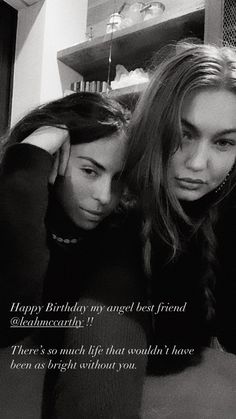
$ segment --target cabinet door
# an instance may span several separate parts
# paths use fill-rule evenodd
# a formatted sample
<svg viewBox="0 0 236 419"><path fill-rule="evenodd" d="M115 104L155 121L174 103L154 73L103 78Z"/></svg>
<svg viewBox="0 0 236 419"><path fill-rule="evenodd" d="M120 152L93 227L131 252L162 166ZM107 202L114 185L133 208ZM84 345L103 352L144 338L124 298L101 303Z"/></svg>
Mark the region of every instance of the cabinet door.
<svg viewBox="0 0 236 419"><path fill-rule="evenodd" d="M1 136L9 125L10 112L11 100L12 89L13 69L14 61L15 43L16 37L17 15L17 11L1 0L0 5L0 110L1 108L0 117L0 134Z"/></svg>

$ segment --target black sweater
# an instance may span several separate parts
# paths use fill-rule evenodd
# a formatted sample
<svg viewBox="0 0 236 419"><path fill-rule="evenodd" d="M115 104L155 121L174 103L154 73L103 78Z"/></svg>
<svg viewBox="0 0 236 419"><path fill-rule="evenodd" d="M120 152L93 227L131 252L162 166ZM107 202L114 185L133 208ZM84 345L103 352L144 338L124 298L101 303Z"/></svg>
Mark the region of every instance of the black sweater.
<svg viewBox="0 0 236 419"><path fill-rule="evenodd" d="M141 278L141 252L138 234L140 227L140 220L133 214L121 222L111 218L94 231L85 233L77 228L64 213L59 204L51 200L48 209L48 178L51 167L51 156L37 147L25 144L10 147L5 156L0 173L0 196L1 270L4 280L1 309L6 313L6 306L13 301L21 301L25 304L40 304L42 300L43 287L45 283L45 298L60 302L70 298L73 302L80 294L80 288L86 289L86 283L92 283L93 267L97 267L93 286L96 290L93 296L98 299L108 297L107 302L111 304L117 299L117 290L112 289L112 282L108 280L104 288L99 284L97 270L114 259L115 272L119 266L125 265L120 280L129 273L131 284L135 277ZM164 317L163 328L170 322L173 326L174 336L179 333L188 336L197 334L197 340L206 343L210 336L203 326L205 315L200 308L204 305L203 290L199 279L202 271L199 249L202 245L200 238L189 242L186 250L176 262L166 264L166 249L160 241L155 244L152 260L152 300L156 306L159 302L183 305L187 300L186 316L169 314L164 310L158 318ZM234 262L236 227L235 216L236 194L234 190L225 200L216 229L218 244L218 267L216 288L217 320L214 331L225 347L232 352L236 352L234 305L236 290L236 266ZM206 209L211 198L188 204L187 211L191 214L202 212ZM52 239L52 233L68 238L79 237L78 245L63 245ZM197 330L192 322L190 305L201 325ZM189 331L175 325L175 319L181 323L188 325ZM172 335L166 331L166 339ZM79 267L82 271L79 282ZM9 337L9 328L8 328L6 341ZM45 230L45 217L48 228ZM101 259L102 251L106 257ZM202 335L198 333L200 328L203 332ZM115 276L112 270L109 276ZM143 287L140 294L144 295ZM195 333L190 333L193 328Z"/></svg>
<svg viewBox="0 0 236 419"><path fill-rule="evenodd" d="M128 354L128 348L146 347L146 314L129 312L122 315L105 310L109 306L128 306L134 303L145 301L145 283L141 267L141 250L135 233L136 223L134 219L127 220L126 217L114 216L108 219L92 232L84 232L72 223L52 196L48 183L48 178L51 167L51 158L49 154L35 146L24 144L10 146L5 155L0 176L0 234L2 246L1 257L1 276L3 293L1 293L1 345L8 345L35 330L9 328L10 317L22 315L10 311L13 302L31 306L51 303L58 305L78 303L87 306L89 315L84 316L77 312L71 313L63 311L40 314L43 319L65 319L76 316L79 321L93 316L93 326L80 329L73 328L63 329L42 329L34 337L47 353L47 348L79 348L83 344L86 350L84 355L68 357L74 362L83 363L99 360L100 364L111 364L115 361L121 364L134 364L134 369L124 369L118 373L115 369L77 369L59 374L47 371L44 399L43 417L67 418L137 418L141 400L142 385L145 374L146 357ZM101 345L104 352L95 358L88 354L89 345ZM103 304L104 309L100 315L91 314L91 307ZM112 346L118 350L126 349L118 357L105 351ZM54 357L51 361L60 361L67 358L60 355L58 359ZM36 316L24 315L25 319L31 319ZM73 240L70 244L61 240Z"/></svg>
<svg viewBox="0 0 236 419"><path fill-rule="evenodd" d="M216 337L225 350L236 354L236 311L235 307L236 293L236 265L235 261L236 243L236 188L234 188L228 196L219 204L218 218L214 226L214 230L217 244L214 264L215 284L212 289L215 308L215 316L207 322L207 300L205 294L205 286L202 282L205 270L206 260L204 252L204 244L202 235L198 232L191 236L186 240L184 248L176 260L167 262L168 247L156 239L153 240L151 295L152 300L157 308L161 302L164 307L153 319L154 329L152 340L153 344L165 345L169 347L168 355L155 360L151 357L150 368L153 373L167 373L171 371L177 371L200 360L200 356L203 348L212 344L212 338ZM196 202L181 202L183 208L187 214L196 220L204 215L216 201L217 197L214 191ZM177 355L176 351L171 349L175 348L194 349L193 356L187 355ZM170 311L164 305L184 308L184 312ZM189 227L184 226L185 233Z"/></svg>
<svg viewBox="0 0 236 419"><path fill-rule="evenodd" d="M225 200L216 229L219 244L217 280L215 293L216 303L216 320L209 326L206 320L204 289L200 281L202 270L198 239L190 241L185 251L175 263L166 264L166 248L159 240L153 246L151 290L150 302L147 300L146 283L142 269L141 243L139 238L140 218L133 214L118 220L112 217L94 231L85 234L73 225L60 208L60 204L50 201L48 208L48 197L49 193L47 181L51 166L51 157L45 152L34 146L23 144L10 147L5 156L0 177L0 222L2 249L1 269L4 286L1 301L5 332L5 344L15 341L19 336L14 329L9 330L9 307L13 301L20 301L25 304L37 304L50 301L59 303L79 301L89 306L101 303L105 306L139 304L154 305L155 312L159 305L182 307L186 303L184 312L169 312L164 310L156 315L135 310L122 316L104 311L101 317L96 317L93 327L78 331L70 329L64 333L43 334L44 343L77 347L81 345L100 344L105 347L126 348L125 355L116 357L104 354L99 359L104 362L119 360L124 363L134 361L137 369L124 373L109 371L77 370L68 374L60 374L56 386L56 392L60 394L53 406L55 418L110 418L113 411L116 418L134 418L138 416L142 383L145 371L146 356L127 356L127 348L144 348L149 345L163 349L162 354L150 356L149 370L151 374L171 373L198 361L203 347L210 344L212 335L217 336L220 342L227 350L236 353L235 305L236 285L235 264L234 260L236 233L234 192ZM52 234L62 238L78 238L78 245L63 244L52 238ZM203 200L192 205L191 212L206 211L208 202ZM174 346L178 349L194 349L191 354L183 355L172 353ZM69 413L65 407L73 403L74 409ZM81 360L90 362L91 358L83 356ZM91 396L88 405L87 390ZM77 386L78 382L83 382L83 386Z"/></svg>

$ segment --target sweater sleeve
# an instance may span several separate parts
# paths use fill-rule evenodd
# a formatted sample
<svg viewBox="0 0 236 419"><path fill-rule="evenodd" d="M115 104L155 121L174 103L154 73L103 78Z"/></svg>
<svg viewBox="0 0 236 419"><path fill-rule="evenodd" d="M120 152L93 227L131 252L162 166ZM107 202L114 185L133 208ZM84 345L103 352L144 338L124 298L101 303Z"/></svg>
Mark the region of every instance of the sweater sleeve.
<svg viewBox="0 0 236 419"><path fill-rule="evenodd" d="M227 351L236 354L236 303L236 257L235 259L236 251L236 207L231 207L220 222L219 237L218 241L219 245L218 252L218 258L219 266L216 285L216 307L217 333L219 341Z"/></svg>
<svg viewBox="0 0 236 419"><path fill-rule="evenodd" d="M0 265L1 289L1 344L6 345L22 336L18 331L28 329L11 329L9 323L10 317L14 317L14 313L11 309L13 303L19 303L23 305L40 303L43 283L43 277L48 263L48 252L46 244L46 234L44 222L48 199L48 179L51 167L51 156L46 152L38 147L26 144L17 144L8 148L2 162L0 174L0 240L1 244Z"/></svg>

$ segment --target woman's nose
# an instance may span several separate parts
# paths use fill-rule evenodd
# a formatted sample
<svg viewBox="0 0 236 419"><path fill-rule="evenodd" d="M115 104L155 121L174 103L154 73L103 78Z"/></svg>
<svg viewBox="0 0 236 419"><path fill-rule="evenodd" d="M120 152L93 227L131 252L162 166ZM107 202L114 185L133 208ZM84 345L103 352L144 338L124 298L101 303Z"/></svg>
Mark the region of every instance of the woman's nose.
<svg viewBox="0 0 236 419"><path fill-rule="evenodd" d="M111 189L111 180L109 179L104 180L104 179L97 183L94 192L93 197L103 205L107 205L110 203L112 194Z"/></svg>
<svg viewBox="0 0 236 419"><path fill-rule="evenodd" d="M209 151L207 142L198 140L190 147L189 147L186 153L186 157L185 162L187 168L192 170L195 171L199 171L203 170L207 167L208 163L209 155Z"/></svg>

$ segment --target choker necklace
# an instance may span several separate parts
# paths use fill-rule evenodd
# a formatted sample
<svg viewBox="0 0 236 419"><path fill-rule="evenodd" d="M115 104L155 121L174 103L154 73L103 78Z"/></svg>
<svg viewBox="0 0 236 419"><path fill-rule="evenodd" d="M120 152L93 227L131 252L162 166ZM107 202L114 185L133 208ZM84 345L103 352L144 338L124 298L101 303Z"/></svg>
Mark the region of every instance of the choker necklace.
<svg viewBox="0 0 236 419"><path fill-rule="evenodd" d="M64 238L60 237L53 233L52 234L52 238L58 242L58 243L63 244L77 244L78 242L79 241L83 239L81 238L74 238L70 239L68 238Z"/></svg>

